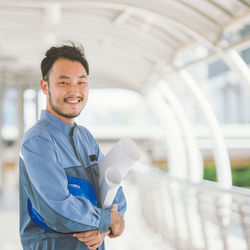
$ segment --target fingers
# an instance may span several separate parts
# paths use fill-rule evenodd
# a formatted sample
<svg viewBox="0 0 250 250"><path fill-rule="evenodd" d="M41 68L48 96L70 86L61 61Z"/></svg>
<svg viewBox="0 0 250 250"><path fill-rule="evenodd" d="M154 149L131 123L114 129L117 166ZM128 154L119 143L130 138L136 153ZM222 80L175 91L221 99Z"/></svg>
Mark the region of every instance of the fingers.
<svg viewBox="0 0 250 250"><path fill-rule="evenodd" d="M73 236L73 237L80 238L83 240L90 240L94 238L96 233L92 231L85 231L87 232L75 233Z"/></svg>
<svg viewBox="0 0 250 250"><path fill-rule="evenodd" d="M113 211L118 210L118 206L115 202L115 204L113 204L111 210L109 211Z"/></svg>
<svg viewBox="0 0 250 250"><path fill-rule="evenodd" d="M76 233L72 236L78 238L79 240L86 243L87 242L93 241L94 240L96 241L101 240L100 232L97 230L90 230L92 231L88 231L77 233Z"/></svg>
<svg viewBox="0 0 250 250"><path fill-rule="evenodd" d="M100 239L96 239L91 241L85 242L85 243L87 247L91 250L93 250L97 248L102 244L102 240Z"/></svg>
<svg viewBox="0 0 250 250"><path fill-rule="evenodd" d="M92 231L88 231L77 233L74 234L73 237L77 238L79 241L84 242L87 247L91 250L95 250L97 248L101 245L103 241L105 236L109 233L109 231L105 233L99 234L101 233L97 230L90 230Z"/></svg>

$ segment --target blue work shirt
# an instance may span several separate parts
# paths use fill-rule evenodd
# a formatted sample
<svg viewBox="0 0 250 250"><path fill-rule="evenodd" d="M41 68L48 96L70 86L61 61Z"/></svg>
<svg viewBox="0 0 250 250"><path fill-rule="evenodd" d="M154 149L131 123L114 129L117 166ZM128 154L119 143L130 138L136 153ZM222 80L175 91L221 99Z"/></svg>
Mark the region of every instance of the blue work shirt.
<svg viewBox="0 0 250 250"><path fill-rule="evenodd" d="M61 249L88 249L84 243L73 237L73 232L80 232L89 230L98 229L100 233L108 231L111 221L109 209L103 209L98 206L93 205L87 198L74 196L68 191L68 177L74 177L90 182L94 188L97 196L97 200L100 201L100 193L98 183L99 172L98 163L103 157L103 156L96 141L88 130L84 127L76 124L72 125L67 124L62 121L48 112L43 110L41 114L41 119L30 129L25 133L22 144L19 160L20 211L20 234L23 247L26 250ZM38 226L32 221L28 212L28 198L33 207L39 214L45 222L54 232L47 231ZM118 208L123 216L126 209L126 201L121 186L113 202L118 204ZM104 244L97 249L104 250Z"/></svg>

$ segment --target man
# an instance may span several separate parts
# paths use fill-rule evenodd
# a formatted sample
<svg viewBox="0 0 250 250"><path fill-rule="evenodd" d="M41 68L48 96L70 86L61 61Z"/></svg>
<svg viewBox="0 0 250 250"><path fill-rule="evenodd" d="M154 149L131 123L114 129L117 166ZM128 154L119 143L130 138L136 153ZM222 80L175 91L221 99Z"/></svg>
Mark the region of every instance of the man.
<svg viewBox="0 0 250 250"><path fill-rule="evenodd" d="M84 54L83 49L72 44L59 47L53 47L48 50L41 64L42 78L40 85L46 97L46 110L42 111L40 120L30 129L26 133L23 139L19 161L20 177L20 233L22 245L25 250L40 250L67 249L72 250L77 249L104 249L104 239L107 235L111 237L116 237L121 235L124 229L124 221L123 216L126 209L126 201L121 187L118 191L111 209L100 209L100 192L98 184L98 163L103 157L98 145L89 131L85 128L76 124L73 119L78 116L86 104L89 90L88 82L89 66ZM72 195L69 190L71 179L88 184L83 188L85 195ZM97 199L95 204L92 198Z"/></svg>

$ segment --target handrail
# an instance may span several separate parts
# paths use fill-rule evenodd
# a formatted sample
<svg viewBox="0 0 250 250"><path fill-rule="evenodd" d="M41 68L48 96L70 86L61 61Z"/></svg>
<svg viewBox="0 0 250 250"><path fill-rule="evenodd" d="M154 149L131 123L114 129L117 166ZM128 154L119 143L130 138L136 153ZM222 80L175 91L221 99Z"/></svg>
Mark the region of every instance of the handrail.
<svg viewBox="0 0 250 250"><path fill-rule="evenodd" d="M188 180L184 181L173 178L166 173L158 169L141 164L137 164L131 174L133 179L137 185L140 199L140 204L143 216L146 222L153 232L154 232L166 242L166 248L169 244L173 249L180 250L184 249L195 250L250 250L250 190L245 188L235 187L228 189L223 188L219 183L204 180L200 183L192 183Z"/></svg>

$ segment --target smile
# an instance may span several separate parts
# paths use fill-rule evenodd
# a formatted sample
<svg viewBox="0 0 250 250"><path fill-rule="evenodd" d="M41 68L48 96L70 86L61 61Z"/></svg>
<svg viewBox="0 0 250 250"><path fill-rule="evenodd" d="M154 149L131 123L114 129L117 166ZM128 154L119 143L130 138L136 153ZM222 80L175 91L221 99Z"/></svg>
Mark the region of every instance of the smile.
<svg viewBox="0 0 250 250"><path fill-rule="evenodd" d="M70 98L66 98L63 100L67 103L70 103L75 104L80 102L84 99L82 97L80 98L74 99Z"/></svg>
<svg viewBox="0 0 250 250"><path fill-rule="evenodd" d="M81 101L79 100L75 100L77 101L66 101L69 103L77 103Z"/></svg>

